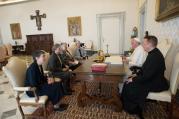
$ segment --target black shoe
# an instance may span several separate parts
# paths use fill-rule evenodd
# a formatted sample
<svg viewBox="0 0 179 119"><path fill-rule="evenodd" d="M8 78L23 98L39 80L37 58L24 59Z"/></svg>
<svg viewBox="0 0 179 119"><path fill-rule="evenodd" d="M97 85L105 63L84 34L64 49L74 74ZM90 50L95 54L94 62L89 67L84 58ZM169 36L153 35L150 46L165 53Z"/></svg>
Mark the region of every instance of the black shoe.
<svg viewBox="0 0 179 119"><path fill-rule="evenodd" d="M65 95L72 95L72 92L65 92Z"/></svg>
<svg viewBox="0 0 179 119"><path fill-rule="evenodd" d="M60 108L54 108L54 111L61 111L59 112L64 111L68 108L64 108L58 107Z"/></svg>
<svg viewBox="0 0 179 119"><path fill-rule="evenodd" d="M144 119L143 114L142 108L138 107L138 114L137 114L140 119Z"/></svg>
<svg viewBox="0 0 179 119"><path fill-rule="evenodd" d="M140 119L144 119L143 115L139 114L138 116Z"/></svg>
<svg viewBox="0 0 179 119"><path fill-rule="evenodd" d="M69 105L67 104L60 104L60 106L58 107L63 108L68 108Z"/></svg>
<svg viewBox="0 0 179 119"><path fill-rule="evenodd" d="M68 92L75 92L75 90L69 89Z"/></svg>

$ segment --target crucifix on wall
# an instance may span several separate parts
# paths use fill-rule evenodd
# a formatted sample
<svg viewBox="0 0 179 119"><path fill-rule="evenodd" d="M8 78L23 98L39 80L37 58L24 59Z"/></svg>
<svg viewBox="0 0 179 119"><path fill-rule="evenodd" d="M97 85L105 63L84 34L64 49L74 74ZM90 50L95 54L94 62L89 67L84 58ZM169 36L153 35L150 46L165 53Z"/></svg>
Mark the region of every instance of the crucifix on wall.
<svg viewBox="0 0 179 119"><path fill-rule="evenodd" d="M36 21L36 25L38 30L41 30L42 24L42 18L46 18L46 14L44 14L40 15L40 10L36 10L36 16L31 15L30 17L32 21L34 18Z"/></svg>

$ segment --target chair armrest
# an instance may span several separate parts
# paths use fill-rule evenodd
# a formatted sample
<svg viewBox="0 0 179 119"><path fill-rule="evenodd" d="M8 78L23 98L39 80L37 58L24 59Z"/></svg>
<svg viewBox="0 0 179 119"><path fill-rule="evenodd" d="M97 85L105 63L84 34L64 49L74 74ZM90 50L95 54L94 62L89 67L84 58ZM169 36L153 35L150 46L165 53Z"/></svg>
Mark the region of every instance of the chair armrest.
<svg viewBox="0 0 179 119"><path fill-rule="evenodd" d="M32 91L33 93L36 89L36 87L15 87L14 90L18 92L19 92Z"/></svg>
<svg viewBox="0 0 179 119"><path fill-rule="evenodd" d="M31 91L31 87L15 87L14 90L19 92L30 91Z"/></svg>
<svg viewBox="0 0 179 119"><path fill-rule="evenodd" d="M34 87L15 87L14 90L18 92L18 98L20 93L20 92L31 91L34 93L35 99L37 103L39 99L39 98L37 94L36 93L36 88Z"/></svg>

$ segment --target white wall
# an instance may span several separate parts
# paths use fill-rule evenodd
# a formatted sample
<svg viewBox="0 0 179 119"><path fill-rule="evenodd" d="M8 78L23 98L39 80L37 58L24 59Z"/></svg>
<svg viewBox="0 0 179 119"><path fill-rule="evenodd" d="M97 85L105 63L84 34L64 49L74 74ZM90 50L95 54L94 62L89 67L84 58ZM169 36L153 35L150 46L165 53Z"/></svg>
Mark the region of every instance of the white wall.
<svg viewBox="0 0 179 119"><path fill-rule="evenodd" d="M0 44L1 46L3 42L2 41L1 28L0 30Z"/></svg>
<svg viewBox="0 0 179 119"><path fill-rule="evenodd" d="M31 2L19 4L0 7L0 28L2 28L2 38L4 43L11 42L9 43L14 43L11 37L10 27L9 24L17 22L21 24L21 28L23 39L18 43L23 44L26 42L26 35L31 34L54 33L54 42L65 41L67 42L72 41L73 37L68 37L67 21L67 17L74 16L82 16L82 36L76 38L82 41L87 40L92 40L97 47L97 31L96 14L107 13L121 12L126 11L125 38L125 49L129 48L130 42L129 44L132 28L138 25L138 0L41 0L37 1ZM47 18L42 20L43 26L41 31L36 31L35 21L30 20L30 15L35 13L38 8L42 13L47 13Z"/></svg>
<svg viewBox="0 0 179 119"><path fill-rule="evenodd" d="M149 32L149 34L155 35L160 39L158 40L168 39L172 40L174 42L179 43L179 17L163 22L156 22L155 19L155 10L156 0L147 0L147 11L146 30L150 31ZM146 0L139 0L139 9L142 6L145 1Z"/></svg>

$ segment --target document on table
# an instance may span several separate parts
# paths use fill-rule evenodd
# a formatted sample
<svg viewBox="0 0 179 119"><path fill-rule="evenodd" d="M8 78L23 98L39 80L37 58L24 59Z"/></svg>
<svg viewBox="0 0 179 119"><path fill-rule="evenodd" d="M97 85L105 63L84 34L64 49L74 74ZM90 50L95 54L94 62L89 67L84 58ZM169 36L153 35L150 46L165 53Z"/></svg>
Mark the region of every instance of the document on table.
<svg viewBox="0 0 179 119"><path fill-rule="evenodd" d="M114 56L106 57L105 62L106 63L114 64L118 65L122 65L123 64L122 59L122 57L118 55Z"/></svg>

